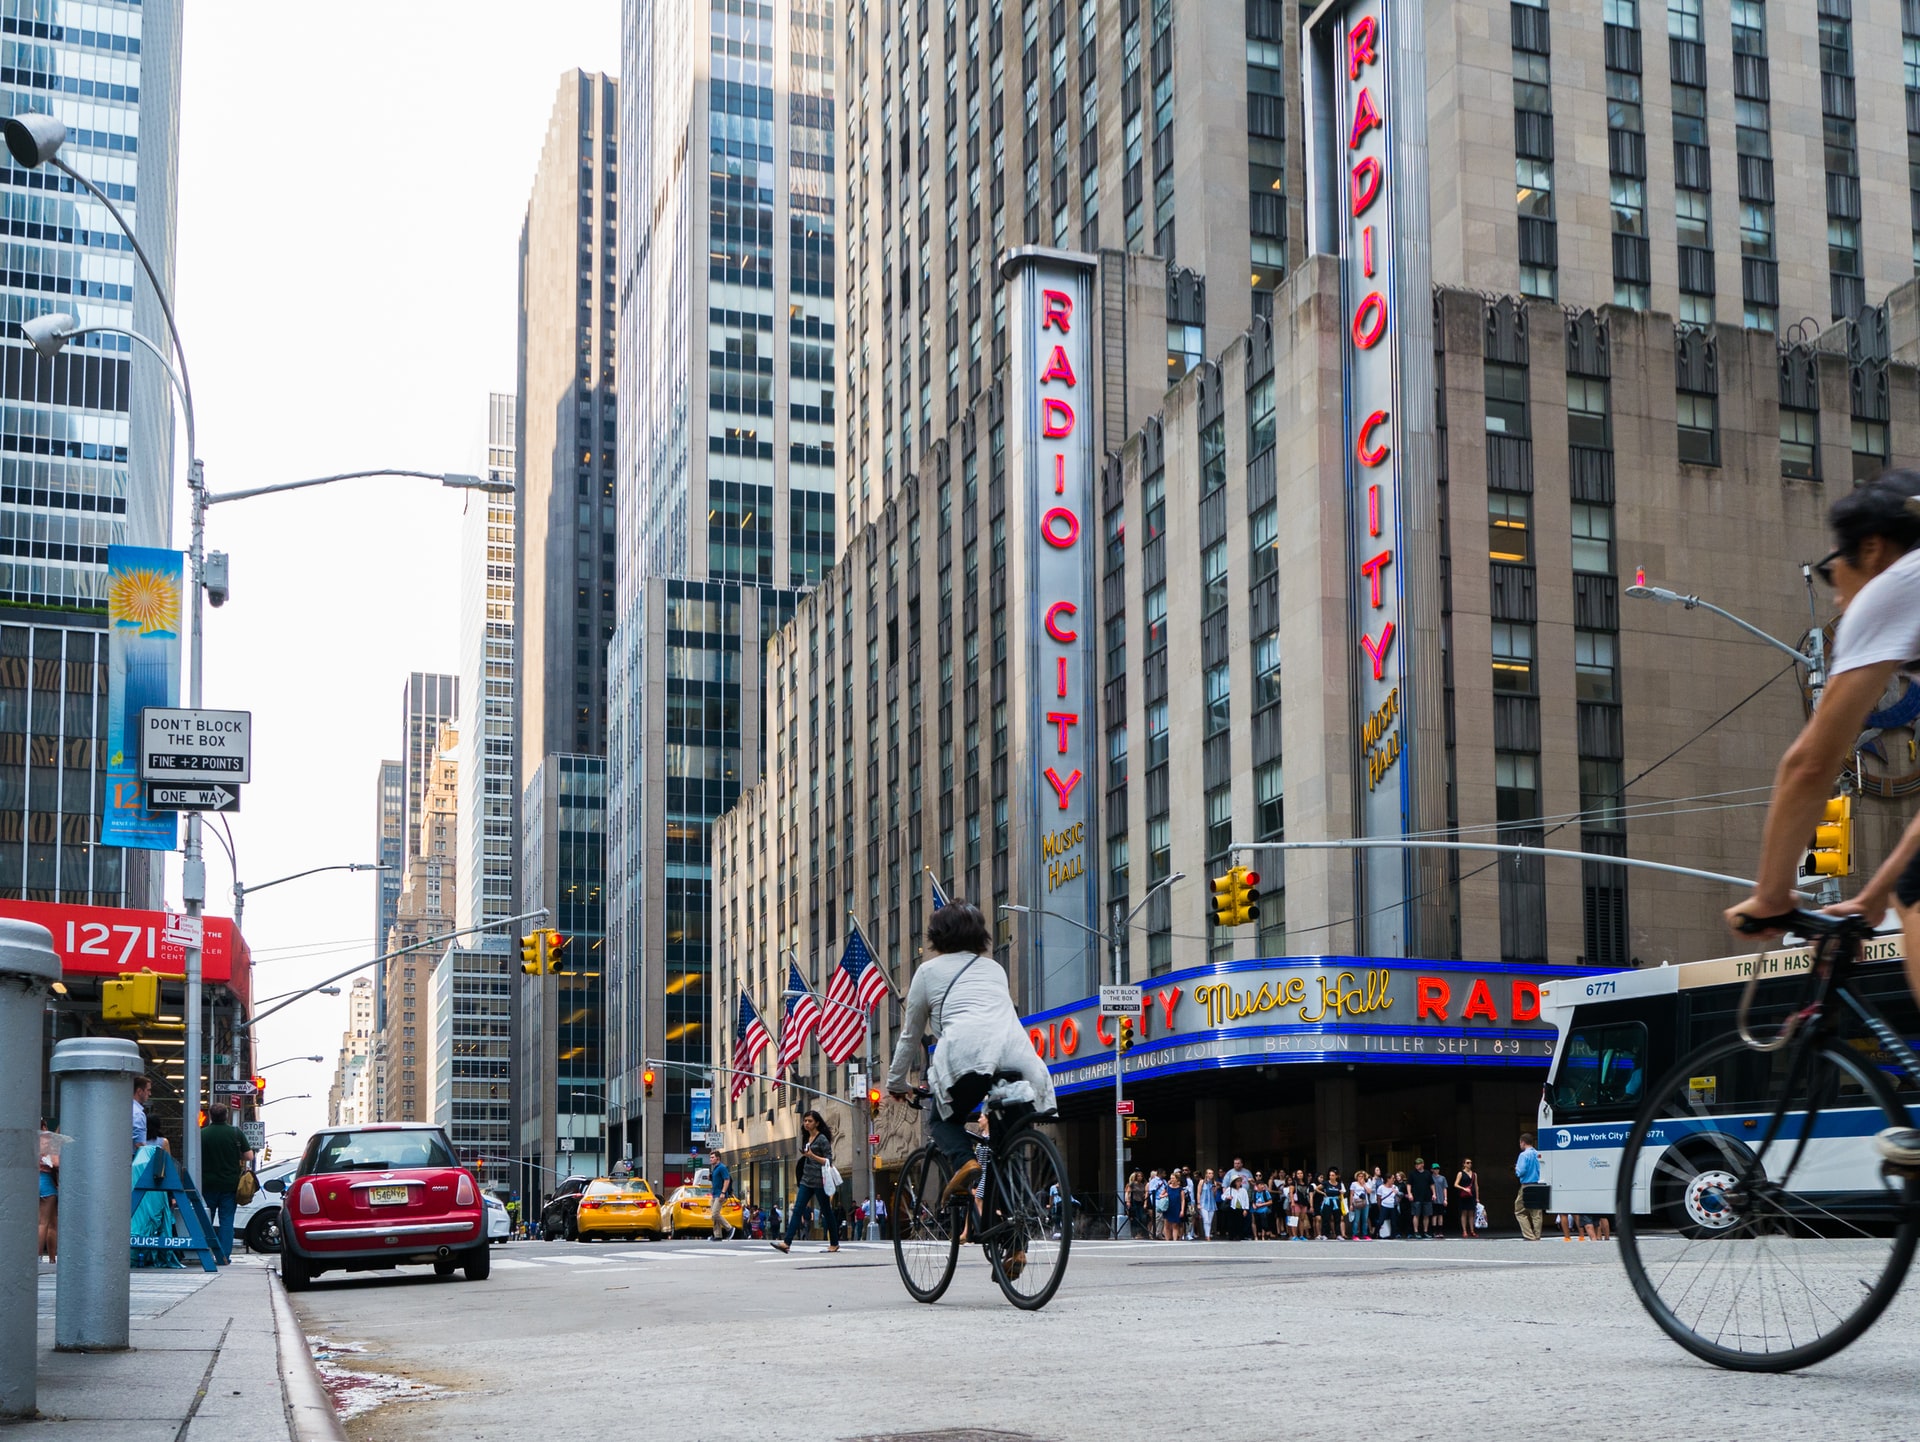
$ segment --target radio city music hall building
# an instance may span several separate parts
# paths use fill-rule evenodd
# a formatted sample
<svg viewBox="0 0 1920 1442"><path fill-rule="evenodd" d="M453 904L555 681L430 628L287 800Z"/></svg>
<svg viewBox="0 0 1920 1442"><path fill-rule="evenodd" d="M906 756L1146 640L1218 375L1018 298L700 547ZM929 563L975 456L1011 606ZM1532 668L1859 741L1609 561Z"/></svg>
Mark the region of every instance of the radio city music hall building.
<svg viewBox="0 0 1920 1442"><path fill-rule="evenodd" d="M987 910L1036 1046L1055 1069L1070 1163L1090 1192L1113 1186L1113 1034L1093 998L1113 967L1103 930L1176 871L1121 938L1123 975L1147 988L1126 1081L1142 1126L1131 1165L1393 1166L1474 1154L1493 1179L1535 1106L1552 1035L1538 1022L1537 985L1566 969L1652 965L1726 953L1723 888L1608 863L1625 855L1739 875L1751 870L1773 764L1806 715L1799 674L1788 658L1705 614L1626 595L1636 576L1703 597L1794 643L1812 624L1800 567L1828 550L1822 515L1839 488L1920 455L1920 310L1907 205L1859 202L1903 156L1898 17L1748 4L1580 7L1359 1L1323 6L1298 30L1247 6L1245 136L1219 122L1217 92L1190 102L1212 125L1174 255L1147 255L1096 214L1087 248L1009 243L991 279L997 364L850 540L837 566L766 646L764 751L738 806L716 826L712 1062L725 1067L743 990L776 1031L788 955L822 994L854 918L903 992L928 915L929 877ZM1211 185L1267 128L1284 131L1284 269L1246 297ZM1262 876L1258 925L1217 929L1208 886L1236 844L1354 838L1527 842L1586 854L1586 861L1389 850L1242 854ZM1920 774L1906 692L1889 697L1864 756L1860 867L1885 853ZM756 1081L734 1102L715 1085L716 1143L769 1195L785 1181L797 1100ZM1227 47L1221 17L1173 6L1166 73ZM849 1076L811 1051L796 1079L844 1100ZM899 1008L882 1004L873 1052L890 1055ZM890 1119L880 1126L883 1165L909 1143Z"/></svg>

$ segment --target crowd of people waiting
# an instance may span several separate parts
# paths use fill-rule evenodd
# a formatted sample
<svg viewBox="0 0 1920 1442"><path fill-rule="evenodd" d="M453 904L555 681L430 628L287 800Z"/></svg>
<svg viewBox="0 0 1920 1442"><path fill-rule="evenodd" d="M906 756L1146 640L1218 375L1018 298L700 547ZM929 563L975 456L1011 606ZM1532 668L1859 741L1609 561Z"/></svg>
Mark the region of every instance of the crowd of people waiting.
<svg viewBox="0 0 1920 1442"><path fill-rule="evenodd" d="M1488 1226L1479 1177L1470 1158L1464 1159L1450 1181L1441 1166L1417 1158L1410 1173L1363 1167L1345 1177L1338 1168L1312 1174L1302 1170L1249 1171L1238 1157L1225 1172L1190 1167L1130 1174L1125 1204L1133 1236L1161 1240L1328 1240L1443 1239L1451 1227L1470 1240Z"/></svg>

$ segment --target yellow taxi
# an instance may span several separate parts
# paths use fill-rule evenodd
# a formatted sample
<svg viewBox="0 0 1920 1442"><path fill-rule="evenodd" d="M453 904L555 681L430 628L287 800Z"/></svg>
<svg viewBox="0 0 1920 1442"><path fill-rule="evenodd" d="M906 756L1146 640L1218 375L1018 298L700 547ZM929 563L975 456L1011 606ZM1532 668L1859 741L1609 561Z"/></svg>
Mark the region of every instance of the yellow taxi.
<svg viewBox="0 0 1920 1442"><path fill-rule="evenodd" d="M682 1234L709 1236L714 1232L712 1185L701 1182L678 1187L670 1194L661 1210L661 1223L667 1238ZM723 1200L720 1216L720 1230L729 1237L744 1230L745 1224L742 1206L737 1198L730 1196Z"/></svg>
<svg viewBox="0 0 1920 1442"><path fill-rule="evenodd" d="M580 1241L620 1238L657 1237L661 1234L662 1216L660 1202L646 1180L634 1178L599 1178L590 1183L579 1200L575 1224L576 1235Z"/></svg>

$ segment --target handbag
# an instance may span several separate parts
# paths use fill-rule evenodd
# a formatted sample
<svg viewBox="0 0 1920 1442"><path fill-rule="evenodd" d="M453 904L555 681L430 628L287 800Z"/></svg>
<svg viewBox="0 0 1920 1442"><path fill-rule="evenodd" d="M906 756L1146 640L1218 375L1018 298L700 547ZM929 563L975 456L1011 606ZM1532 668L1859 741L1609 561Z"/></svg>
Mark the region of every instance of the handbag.
<svg viewBox="0 0 1920 1442"><path fill-rule="evenodd" d="M242 1171L235 1190L235 1199L237 1204L241 1206L249 1205L258 1193L259 1185L257 1177L251 1167Z"/></svg>
<svg viewBox="0 0 1920 1442"><path fill-rule="evenodd" d="M843 1177L830 1159L821 1163L821 1180L822 1186L829 1196L836 1194L843 1182Z"/></svg>
<svg viewBox="0 0 1920 1442"><path fill-rule="evenodd" d="M1489 1224L1487 1213L1484 1204L1475 1203L1474 1225L1476 1229L1485 1230Z"/></svg>

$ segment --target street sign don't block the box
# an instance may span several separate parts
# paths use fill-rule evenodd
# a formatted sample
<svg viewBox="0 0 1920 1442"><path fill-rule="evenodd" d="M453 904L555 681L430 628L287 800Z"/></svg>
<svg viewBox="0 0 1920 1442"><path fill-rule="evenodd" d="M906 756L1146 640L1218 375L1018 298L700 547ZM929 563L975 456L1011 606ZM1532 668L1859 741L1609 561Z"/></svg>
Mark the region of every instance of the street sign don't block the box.
<svg viewBox="0 0 1920 1442"><path fill-rule="evenodd" d="M1138 985L1108 985L1099 988L1100 1015L1104 1017L1139 1015L1142 1004L1142 987Z"/></svg>
<svg viewBox="0 0 1920 1442"><path fill-rule="evenodd" d="M205 781L217 779L235 784L250 781L250 712L147 707L140 711L139 743L140 777L150 781Z"/></svg>

